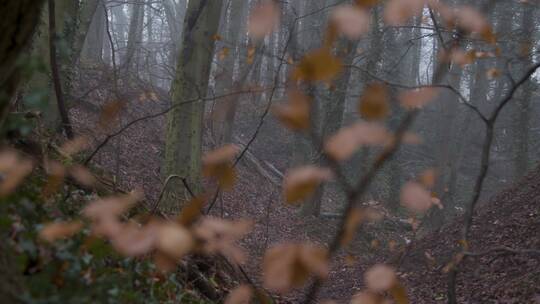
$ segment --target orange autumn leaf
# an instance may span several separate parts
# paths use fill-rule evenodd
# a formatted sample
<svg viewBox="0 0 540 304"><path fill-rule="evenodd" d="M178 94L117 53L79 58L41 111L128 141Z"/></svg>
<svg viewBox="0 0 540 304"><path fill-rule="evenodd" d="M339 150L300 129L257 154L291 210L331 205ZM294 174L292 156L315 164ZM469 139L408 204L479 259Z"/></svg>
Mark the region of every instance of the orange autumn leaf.
<svg viewBox="0 0 540 304"><path fill-rule="evenodd" d="M360 98L358 110L362 117L368 120L376 120L383 119L388 116L389 110L388 99L389 101L389 95L386 86L382 84L377 83L367 85L367 86L361 98Z"/></svg>
<svg viewBox="0 0 540 304"><path fill-rule="evenodd" d="M432 197L430 191L426 190L424 186L416 182L407 182L402 188L400 196L401 204L408 209L414 212L421 213L425 212L432 207L433 203Z"/></svg>
<svg viewBox="0 0 540 304"><path fill-rule="evenodd" d="M391 267L383 264L379 264L374 266L367 270L364 274L364 280L366 285L371 291L378 292L383 292L388 290L392 288L396 284L397 280L397 276L394 269Z"/></svg>
<svg viewBox="0 0 540 304"><path fill-rule="evenodd" d="M205 254L213 254L220 253L231 260L238 263L244 263L246 260L246 253L236 245L236 242L246 235L251 230L253 223L248 220L242 220L232 221L209 217L205 217L194 227L193 231L196 238L202 242L201 249Z"/></svg>
<svg viewBox="0 0 540 304"><path fill-rule="evenodd" d="M385 7L384 14L384 18L386 23L392 26L400 26L405 24L411 17L417 16L421 14L425 4L427 0L390 0Z"/></svg>
<svg viewBox="0 0 540 304"><path fill-rule="evenodd" d="M263 273L264 285L268 288L281 293L284 293L295 287L300 287L308 279L310 275L314 275L320 278L325 278L329 271L327 250L321 247L311 244L283 244L273 247L266 251L263 261Z"/></svg>
<svg viewBox="0 0 540 304"><path fill-rule="evenodd" d="M431 168L432 169L428 169L422 172L419 177L419 182L424 186L427 188L432 188L435 186L436 176L437 174L435 169Z"/></svg>
<svg viewBox="0 0 540 304"><path fill-rule="evenodd" d="M79 153L83 151L89 147L89 139L83 136L80 136L75 138L64 143L60 148L59 151L67 156L72 156Z"/></svg>
<svg viewBox="0 0 540 304"><path fill-rule="evenodd" d="M350 304L381 304L383 300L381 296L378 294L368 291L363 291L354 295L351 300Z"/></svg>
<svg viewBox="0 0 540 304"><path fill-rule="evenodd" d="M379 0L355 0L354 3L356 5L363 8L369 8L379 3L381 1Z"/></svg>
<svg viewBox="0 0 540 304"><path fill-rule="evenodd" d="M354 208L347 216L347 220L346 220L344 232L341 241L341 245L344 246L348 245L353 239L356 231L358 227L362 222L364 218L364 214L363 214L362 210L358 209L359 208Z"/></svg>
<svg viewBox="0 0 540 304"><path fill-rule="evenodd" d="M230 50L228 47L224 47L218 52L217 56L218 54L218 59L221 61L225 59L225 58L229 56Z"/></svg>
<svg viewBox="0 0 540 304"><path fill-rule="evenodd" d="M345 160L351 157L360 147L365 145L374 146L382 146L392 139L392 135L388 131L383 125L377 123L365 122L359 122L351 126L340 129L337 133L329 138L324 145L324 150L332 157L336 160Z"/></svg>
<svg viewBox="0 0 540 304"><path fill-rule="evenodd" d="M334 9L331 16L331 21L336 25L338 32L344 35L348 38L352 40L358 39L362 35L368 32L370 24L370 14L366 10L361 8L357 6L349 5L342 5Z"/></svg>
<svg viewBox="0 0 540 304"><path fill-rule="evenodd" d="M48 175L46 184L44 186L41 193L44 198L49 198L53 195L59 191L62 186L66 173L66 169L60 162L56 161L50 161L50 160L46 162L46 167Z"/></svg>
<svg viewBox="0 0 540 304"><path fill-rule="evenodd" d="M254 8L249 18L248 25L249 35L256 39L260 39L271 33L279 22L280 16L279 8L275 2L271 0L266 0Z"/></svg>
<svg viewBox="0 0 540 304"><path fill-rule="evenodd" d="M420 108L424 106L430 102L438 95L439 91L437 88L427 87L424 88L409 90L401 93L398 97L403 107L409 109Z"/></svg>
<svg viewBox="0 0 540 304"><path fill-rule="evenodd" d="M47 224L40 230L39 234L40 238L49 242L53 242L59 239L70 237L75 234L81 230L83 226L82 222L78 221L73 221L71 222L56 222Z"/></svg>
<svg viewBox="0 0 540 304"><path fill-rule="evenodd" d="M227 296L224 303L227 304L249 304L251 299L253 296L253 290L247 285L240 285L230 292Z"/></svg>
<svg viewBox="0 0 540 304"><path fill-rule="evenodd" d="M306 95L301 92L297 90L290 90L288 93L288 100L286 104L280 105L275 105L272 109L272 113L287 127L293 130L305 130L309 128L310 124L310 107L311 101Z"/></svg>
<svg viewBox="0 0 540 304"><path fill-rule="evenodd" d="M238 146L231 144L229 144L208 153L203 157L203 176L215 178L224 189L231 189L236 180L236 173L231 163L240 150Z"/></svg>
<svg viewBox="0 0 540 304"><path fill-rule="evenodd" d="M0 182L0 196L5 196L10 194L18 187L25 177L31 173L33 169L33 162L30 160L22 157L16 152L12 150L5 150L0 152L0 174L2 178Z"/></svg>
<svg viewBox="0 0 540 304"><path fill-rule="evenodd" d="M159 226L156 242L156 249L162 253L173 259L178 260L190 252L194 245L194 241L192 237L190 232L185 228L177 224L173 223L166 223Z"/></svg>
<svg viewBox="0 0 540 304"><path fill-rule="evenodd" d="M323 81L328 81L336 77L342 70L342 62L332 54L330 48L320 48L305 55L301 60L298 66L294 70L292 76L293 80L298 81L302 80L310 82Z"/></svg>
<svg viewBox="0 0 540 304"><path fill-rule="evenodd" d="M81 165L74 165L69 168L69 172L70 176L76 180L79 183L84 186L88 187L92 187L96 182L97 181L95 176L85 167Z"/></svg>
<svg viewBox="0 0 540 304"><path fill-rule="evenodd" d="M307 166L290 170L285 177L283 183L283 190L285 199L287 203L297 203L303 201L313 194L313 193L321 183L332 178L332 174L330 170L313 166Z"/></svg>
<svg viewBox="0 0 540 304"><path fill-rule="evenodd" d="M197 221L202 214L202 209L204 205L205 201L205 197L195 197L188 202L182 209L178 217L177 218L177 222L183 226L188 227Z"/></svg>

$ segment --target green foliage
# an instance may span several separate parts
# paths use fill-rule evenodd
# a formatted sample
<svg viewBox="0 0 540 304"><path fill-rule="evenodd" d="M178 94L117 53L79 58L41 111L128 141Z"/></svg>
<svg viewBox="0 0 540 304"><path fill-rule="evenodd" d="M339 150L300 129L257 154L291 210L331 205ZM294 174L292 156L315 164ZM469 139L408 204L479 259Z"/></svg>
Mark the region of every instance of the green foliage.
<svg viewBox="0 0 540 304"><path fill-rule="evenodd" d="M40 194L44 183L42 179L33 176L19 191L8 197L0 200L0 232L9 232L8 242L17 254L16 259L16 270L23 278L25 292L19 296L24 303L170 303L203 303L194 292L190 292L185 284L176 273L164 274L158 271L152 262L141 259L125 258L118 255L107 242L91 236L89 229L85 229L75 237L50 244L38 238L38 234L44 223L56 220L65 220L77 214L79 208L92 196L80 191L74 192L69 199L65 200L65 194L59 194L57 199L45 201Z"/></svg>

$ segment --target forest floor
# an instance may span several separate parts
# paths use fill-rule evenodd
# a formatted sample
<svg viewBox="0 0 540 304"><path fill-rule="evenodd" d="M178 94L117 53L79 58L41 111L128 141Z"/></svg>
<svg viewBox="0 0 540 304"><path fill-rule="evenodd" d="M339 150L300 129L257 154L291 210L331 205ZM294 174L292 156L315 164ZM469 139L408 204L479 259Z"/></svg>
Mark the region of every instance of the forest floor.
<svg viewBox="0 0 540 304"><path fill-rule="evenodd" d="M251 168L241 163L238 169L239 179L233 191L225 192L212 214L228 218L249 218L255 222L254 230L242 241L250 256L245 266L252 277L259 281L261 259L266 248L282 242L310 241L324 245L333 235L338 220L299 217L295 209L282 203L280 189L270 183ZM519 249L540 249L540 170L536 170L511 188L495 196L480 207L481 211L475 217L471 238L471 251L478 252L501 246ZM491 253L471 258L461 265L457 284L460 303L539 303L540 291L540 255ZM94 164L115 176L122 189L143 188L149 202L154 202L161 188L160 166L163 152L165 116L161 116L134 125L119 136L114 138L96 156ZM353 294L362 289L362 273L374 264L393 261L399 249L405 246L405 238L409 234L368 228L369 236L360 231L353 245L334 259L331 273L320 295L321 300L331 299L341 303L347 303ZM415 243L399 270L399 274L406 287L413 303L446 303L446 279L441 270L451 257L452 248L456 248L459 232L459 221L443 227L440 232L431 234ZM157 112L167 107L166 103L145 98L143 93L132 93L125 97L130 101L123 111L121 120L115 128L101 129L95 127L99 119L99 113L80 106L73 109L71 114L79 133L93 135L95 145L103 140L107 135L133 119ZM275 136L269 136L269 132L263 132L255 141L253 153L258 156L264 155L280 169L287 165L280 161L287 155L271 155L283 143L275 143ZM94 92L88 96L94 106L101 106L106 98ZM299 290L290 297L283 298L283 302L296 303L303 293ZM242 138L248 138L253 130L249 130Z"/></svg>

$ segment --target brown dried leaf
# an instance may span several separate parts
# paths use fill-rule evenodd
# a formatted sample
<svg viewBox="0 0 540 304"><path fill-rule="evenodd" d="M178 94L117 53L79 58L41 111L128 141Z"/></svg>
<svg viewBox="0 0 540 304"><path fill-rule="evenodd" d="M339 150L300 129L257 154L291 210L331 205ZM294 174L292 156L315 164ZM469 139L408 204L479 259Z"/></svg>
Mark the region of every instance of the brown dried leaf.
<svg viewBox="0 0 540 304"><path fill-rule="evenodd" d="M187 204L181 211L180 215L177 218L177 222L181 225L185 227L189 227L199 219L202 213L202 209L204 205L206 198L201 196L191 199Z"/></svg>
<svg viewBox="0 0 540 304"><path fill-rule="evenodd" d="M364 274L364 279L365 283L369 289L375 292L382 292L386 291L390 289L395 285L397 281L397 277L394 269L389 266L382 264L378 264L368 269Z"/></svg>
<svg viewBox="0 0 540 304"><path fill-rule="evenodd" d="M342 69L342 62L332 54L330 48L321 48L307 54L300 62L298 66L294 70L292 76L293 80L298 81L302 80L307 82L326 81L330 81L340 73Z"/></svg>
<svg viewBox="0 0 540 304"><path fill-rule="evenodd" d="M389 107L388 103L389 95L387 89L385 85L380 83L375 83L367 85L364 93L361 98L359 104L359 112L363 118L370 120L378 120L386 118L389 112Z"/></svg>
<svg viewBox="0 0 540 304"><path fill-rule="evenodd" d="M428 87L422 88L414 90L410 90L403 92L398 96L402 106L409 109L420 108L430 102L438 95L439 91L437 88Z"/></svg>
<svg viewBox="0 0 540 304"><path fill-rule="evenodd" d="M234 244L250 231L253 224L251 221L246 220L230 221L216 218L206 217L194 227L194 236L203 242L202 247L203 252L210 254L220 253L232 260L238 263L243 263L246 259L245 253Z"/></svg>
<svg viewBox="0 0 540 304"><path fill-rule="evenodd" d="M64 143L60 148L60 152L66 155L67 156L72 156L79 153L83 151L89 147L89 141L87 137L81 136L79 136L75 138Z"/></svg>
<svg viewBox="0 0 540 304"><path fill-rule="evenodd" d="M73 221L71 222L57 222L46 224L43 228L39 233L40 238L49 242L53 242L57 240L70 237L75 234L81 230L83 226L82 222L78 221Z"/></svg>
<svg viewBox="0 0 540 304"><path fill-rule="evenodd" d="M409 302L407 292L403 285L398 282L396 282L389 291L392 296L393 297L396 304L408 304Z"/></svg>
<svg viewBox="0 0 540 304"><path fill-rule="evenodd" d="M256 50L256 48L250 45L247 51L247 62L249 65L253 64L255 56Z"/></svg>
<svg viewBox="0 0 540 304"><path fill-rule="evenodd" d="M193 239L189 231L183 227L177 224L173 223L165 223L159 226L158 233L156 243L156 249L171 258L176 260L180 259L191 251L194 245Z"/></svg>
<svg viewBox="0 0 540 304"><path fill-rule="evenodd" d="M311 102L309 98L304 94L298 90L290 90L288 93L288 100L287 104L274 106L272 109L273 114L287 127L293 130L305 130L309 128L310 124L310 106Z"/></svg>
<svg viewBox="0 0 540 304"><path fill-rule="evenodd" d="M121 225L117 233L111 235L111 243L115 249L121 254L125 256L134 257L141 256L149 253L154 249L157 236L157 227L153 224L142 227L140 225L133 222L129 222Z"/></svg>
<svg viewBox="0 0 540 304"><path fill-rule="evenodd" d="M26 176L32 172L33 168L33 163L30 159L23 158L16 152L12 150L5 150L0 152L0 175L3 177L0 181L0 197L8 195L12 193L23 180Z"/></svg>
<svg viewBox="0 0 540 304"><path fill-rule="evenodd" d="M92 229L94 234L111 238L114 237L122 231L123 227L122 223L119 221L118 217L129 209L138 201L142 198L142 194L138 192L131 192L130 194L118 196L112 196L97 200L87 205L82 211L83 215L92 221Z"/></svg>
<svg viewBox="0 0 540 304"><path fill-rule="evenodd" d="M356 231L358 227L362 222L364 218L364 215L361 209L355 208L347 215L346 225L345 223L345 229L341 240L341 244L343 247L348 245L353 239Z"/></svg>
<svg viewBox="0 0 540 304"><path fill-rule="evenodd" d="M435 186L436 178L437 174L435 169L431 168L422 172L419 177L419 181L424 187L428 188L432 188Z"/></svg>
<svg viewBox="0 0 540 304"><path fill-rule="evenodd" d="M381 304L382 302L382 298L380 295L373 293L369 291L363 291L356 294L352 297L351 302L350 304Z"/></svg>
<svg viewBox="0 0 540 304"><path fill-rule="evenodd" d="M53 195L59 191L63 184L66 173L66 169L60 162L56 161L50 161L50 160L46 162L46 170L48 174L47 181L42 190L41 195L45 198L49 198Z"/></svg>
<svg viewBox="0 0 540 304"><path fill-rule="evenodd" d="M233 187L236 180L236 173L231 164L231 162L238 153L240 149L237 145L229 144L206 154L203 158L203 176L215 178L223 189L230 189Z"/></svg>
<svg viewBox="0 0 540 304"><path fill-rule="evenodd" d="M285 177L283 183L283 190L285 199L287 203L297 203L309 197L321 183L332 178L332 174L330 170L312 166L307 166L290 170Z"/></svg>
<svg viewBox="0 0 540 304"><path fill-rule="evenodd" d="M228 47L223 47L218 53L218 59L221 61L225 59L225 58L229 56L230 50Z"/></svg>
<svg viewBox="0 0 540 304"><path fill-rule="evenodd" d="M249 20L248 26L250 36L256 39L260 39L271 33L279 22L280 17L280 13L279 8L275 2L271 0L265 0L264 2L255 7L251 13Z"/></svg>
<svg viewBox="0 0 540 304"><path fill-rule="evenodd" d="M69 174L79 183L84 186L88 187L92 187L96 182L97 181L94 175L85 167L81 165L74 165L69 168Z"/></svg>
<svg viewBox="0 0 540 304"><path fill-rule="evenodd" d="M400 196L401 204L408 209L414 212L421 213L425 212L432 207L433 203L432 197L429 191L426 190L421 184L414 182L407 182L402 188Z"/></svg>
<svg viewBox="0 0 540 304"><path fill-rule="evenodd" d="M390 0L386 5L384 13L384 18L387 23L392 26L400 26L405 24L411 17L420 15L423 9L426 2L425 0Z"/></svg>
<svg viewBox="0 0 540 304"><path fill-rule="evenodd" d="M299 287L313 274L321 278L325 278L328 273L328 255L326 249L310 244L282 244L269 249L265 254L263 263L264 283L266 287L281 293L284 293L295 287Z"/></svg>
<svg viewBox="0 0 540 304"><path fill-rule="evenodd" d="M341 5L332 11L331 21L337 26L337 30L348 38L352 40L358 39L362 35L369 31L370 21L370 14L364 9L359 8L358 6L348 5Z"/></svg>
<svg viewBox="0 0 540 304"><path fill-rule="evenodd" d="M103 128L105 128L112 124L116 122L120 114L124 107L125 103L121 101L111 101L103 105L102 108L99 121L99 126Z"/></svg>
<svg viewBox="0 0 540 304"><path fill-rule="evenodd" d="M250 286L246 285L240 285L230 292L225 300L225 304L249 304L253 296L253 292Z"/></svg>
<svg viewBox="0 0 540 304"><path fill-rule="evenodd" d="M382 146L392 139L391 135L383 125L377 123L363 122L359 122L351 126L343 128L325 142L324 149L330 156L337 160L345 160L352 156L362 145L374 146Z"/></svg>

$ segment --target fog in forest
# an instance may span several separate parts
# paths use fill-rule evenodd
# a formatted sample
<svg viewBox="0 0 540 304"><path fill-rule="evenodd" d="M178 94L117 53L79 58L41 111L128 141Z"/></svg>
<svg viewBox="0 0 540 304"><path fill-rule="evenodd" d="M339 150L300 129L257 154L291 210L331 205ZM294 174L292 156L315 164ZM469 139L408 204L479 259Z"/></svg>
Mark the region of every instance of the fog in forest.
<svg viewBox="0 0 540 304"><path fill-rule="evenodd" d="M342 303L365 304L408 303L540 303L540 131L539 74L540 2L535 0L1 0L0 5L0 235L0 303Z"/></svg>

